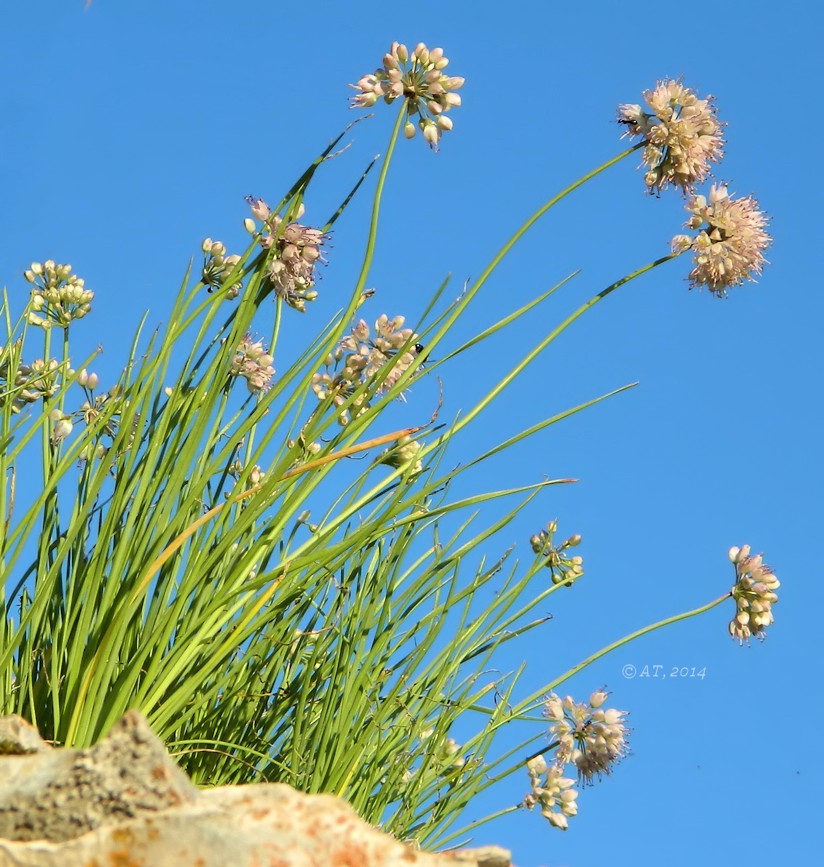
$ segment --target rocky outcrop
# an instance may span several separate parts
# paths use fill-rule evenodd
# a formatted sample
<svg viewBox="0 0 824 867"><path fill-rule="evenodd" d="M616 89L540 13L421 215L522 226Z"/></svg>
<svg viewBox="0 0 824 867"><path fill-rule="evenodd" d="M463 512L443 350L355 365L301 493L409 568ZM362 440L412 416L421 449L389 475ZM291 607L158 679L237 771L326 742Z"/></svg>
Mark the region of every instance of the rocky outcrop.
<svg viewBox="0 0 824 867"><path fill-rule="evenodd" d="M103 741L88 749L53 749L20 717L0 718L0 866L29 867L179 867L225 867L321 867L453 867L509 867L509 853L496 847L437 854L415 850L363 822L345 803L329 795L304 795L285 785L271 783L198 790L177 766L140 715L130 711Z"/></svg>

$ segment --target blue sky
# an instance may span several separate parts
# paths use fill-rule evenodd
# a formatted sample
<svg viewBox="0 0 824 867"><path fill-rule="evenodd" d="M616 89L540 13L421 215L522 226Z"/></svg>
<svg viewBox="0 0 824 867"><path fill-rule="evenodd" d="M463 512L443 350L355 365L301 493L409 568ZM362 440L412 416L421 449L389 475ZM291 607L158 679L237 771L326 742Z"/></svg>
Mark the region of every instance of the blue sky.
<svg viewBox="0 0 824 867"><path fill-rule="evenodd" d="M687 261L678 260L625 287L564 334L491 411L470 446L473 453L548 415L632 381L641 385L517 448L476 482L493 488L567 475L582 480L533 503L503 542L521 544L550 518L584 537L585 577L571 592L552 596L552 629L517 650L529 663L524 689L535 688L623 633L720 596L732 584L726 549L746 542L764 553L784 583L767 643L739 649L725 633L732 605L656 633L603 659L564 687L582 700L603 684L613 691L611 703L632 713L633 752L607 781L581 794L579 815L566 835L548 828L538 814L519 814L479 830L475 842L507 845L519 867L727 864L739 858L810 863L817 848L818 752L811 738L821 711L813 601L801 592L820 570L803 561L821 539L821 301L818 261L820 184L814 149L822 133L820 114L809 98L820 81L821 13L810 3L730 2L682 12L633 2L573 4L539 2L386 4L377 9L333 2L125 2L12 3L4 10L0 238L0 281L22 300L27 295L21 272L32 260L71 262L96 294L94 313L77 335L106 351L98 369L117 371L135 325L148 307L150 324L164 320L186 265L206 235L241 249L247 193L276 201L313 156L351 119L346 84L375 69L392 40L442 46L466 84L438 156L417 141L400 143L389 182L371 284L379 290L375 311L416 317L447 273L457 287L479 272L524 218L559 189L624 147L613 112L661 78L679 76L702 95L713 93L726 128L727 156L715 174L739 195L754 194L772 218L773 245L763 277L721 300L686 288ZM570 198L522 240L480 297L471 327L482 328L579 267L582 273L511 335L441 371L446 383L446 410L456 411L581 302L627 272L663 254L685 218L678 194L648 198L633 156ZM342 304L360 262L368 196L337 223L314 324L305 317L295 324L297 342ZM384 149L394 113L380 110L309 198L306 222L322 222L372 155ZM626 665L706 668L705 678L624 678ZM520 799L527 778L492 793L477 815Z"/></svg>

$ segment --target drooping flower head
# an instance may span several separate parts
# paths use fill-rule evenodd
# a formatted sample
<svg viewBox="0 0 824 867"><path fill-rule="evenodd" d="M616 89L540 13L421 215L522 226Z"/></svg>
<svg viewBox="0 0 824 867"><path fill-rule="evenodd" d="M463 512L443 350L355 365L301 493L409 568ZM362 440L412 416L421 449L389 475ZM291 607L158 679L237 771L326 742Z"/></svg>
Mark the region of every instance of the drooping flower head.
<svg viewBox="0 0 824 867"><path fill-rule="evenodd" d="M740 285L745 280L754 280L754 275L760 274L766 261L762 252L770 245L772 239L765 229L769 221L767 216L759 209L757 200L750 196L736 199L729 194L726 185L712 185L708 197L701 195L693 196L685 206L691 215L686 225L698 233L694 235L677 235L672 239L673 252L693 251L694 266L689 276L692 287L707 286L715 295L723 297L729 287Z"/></svg>
<svg viewBox="0 0 824 867"><path fill-rule="evenodd" d="M568 818L577 815L577 802L578 792L574 787L575 779L563 777L563 769L557 765L548 766L543 756L538 754L526 763L532 791L524 797L523 806L530 809L539 804L543 815L553 826L562 830L568 830Z"/></svg>
<svg viewBox="0 0 824 867"><path fill-rule="evenodd" d="M305 226L295 220L285 224L281 215L272 211L264 200L249 196L246 200L254 216L264 223L260 244L266 249L274 249L275 254L269 263L268 276L277 296L281 298L290 306L300 312L305 312L307 303L316 299L318 294L313 288L317 277L316 270L317 264L325 263L322 247L329 237L319 229ZM302 203L295 216L300 219L305 211Z"/></svg>
<svg viewBox="0 0 824 867"><path fill-rule="evenodd" d="M731 593L736 602L736 614L729 624L729 630L732 637L744 645L752 635L762 642L766 637L765 629L774 622L771 608L778 600L777 589L781 585L770 567L763 563L763 554L750 556L750 545L730 548L729 557L735 568L736 574L736 582Z"/></svg>
<svg viewBox="0 0 824 867"><path fill-rule="evenodd" d="M691 192L694 185L708 177L711 163L719 161L723 155L722 125L717 119L711 96L702 100L691 90L678 81L666 80L659 83L654 90L647 90L643 94L647 109L637 104L623 104L618 107L618 121L625 126L625 135L632 137L640 136L647 143L643 151L643 161L646 166L645 182L649 192L659 192L669 186L680 187L685 194Z"/></svg>
<svg viewBox="0 0 824 867"><path fill-rule="evenodd" d="M590 696L589 704L577 703L569 696L562 698L551 692L544 705L543 715L551 721L549 728L550 737L557 742L556 763L559 767L571 762L576 768L580 779L585 785L593 783L593 777L611 773L613 765L628 753L627 735L629 730L625 724L626 712L613 709L604 709L603 705L610 694L604 690L598 690Z"/></svg>
<svg viewBox="0 0 824 867"><path fill-rule="evenodd" d="M419 43L410 54L406 45L394 42L383 60L383 67L363 77L351 87L361 92L351 98L352 107L371 108L381 99L390 104L399 98L405 100L407 117L404 133L408 139L415 135L417 124L430 147L437 151L442 132L452 130L452 121L446 115L452 108L461 104L461 97L456 92L464 83L464 78L445 75L443 71L449 63L441 48L428 49L424 43Z"/></svg>
<svg viewBox="0 0 824 867"><path fill-rule="evenodd" d="M11 364L7 355L11 355L8 347L0 349L0 407L10 400L12 413L19 413L24 407L41 399L51 398L59 389L59 361L50 358L48 362L38 358L29 365L20 360L16 365Z"/></svg>

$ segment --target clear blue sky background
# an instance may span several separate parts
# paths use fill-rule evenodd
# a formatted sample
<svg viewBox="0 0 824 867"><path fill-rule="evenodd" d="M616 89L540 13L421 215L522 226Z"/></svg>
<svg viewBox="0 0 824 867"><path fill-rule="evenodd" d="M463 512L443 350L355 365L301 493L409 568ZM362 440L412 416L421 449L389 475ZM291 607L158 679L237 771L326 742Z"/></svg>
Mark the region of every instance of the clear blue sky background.
<svg viewBox="0 0 824 867"><path fill-rule="evenodd" d="M552 596L553 623L501 666L528 660L526 692L633 628L714 599L731 586L727 547L750 542L772 564L784 584L767 644L740 649L726 635L733 604L650 636L600 661L565 686L582 699L602 684L614 692L612 704L632 712L633 752L608 780L580 795L580 813L565 835L548 827L538 814L521 813L480 830L475 842L508 845L520 866L724 865L753 858L764 864L813 863L818 850L821 759L815 737L821 716L818 621L821 521L821 333L819 113L821 14L813 3L729 2L685 8L623 3L492 2L355 5L335 2L132 2L55 0L4 4L2 42L0 281L22 300L28 291L20 273L32 260L70 261L96 293L94 311L77 335L106 350L98 369L116 371L141 313L162 322L187 262L207 234L241 248L245 193L276 201L306 164L350 119L347 84L375 68L392 40L445 47L452 73L465 76L464 101L437 157L418 140L400 145L391 175L371 285L378 289L377 312L417 314L448 272L457 286L479 271L525 216L561 187L623 148L613 110L662 78L679 76L702 94L713 93L727 128L727 156L717 174L741 195L754 193L772 217L773 246L763 278L722 300L686 289L687 260L677 261L626 287L569 330L489 414L466 456L540 418L637 379L641 386L552 429L490 468L476 484L501 487L561 476L580 477L578 486L552 490L509 529L502 544L520 543L554 516L564 532L582 532L587 574L572 592ZM473 327L483 327L580 266L582 274L506 340L445 370L447 409L454 411L578 304L621 275L662 254L685 217L678 195L647 198L634 156L572 197L523 240L478 301ZM337 225L314 321L296 316L296 342L308 336L347 297L363 246L366 196ZM310 197L306 222L322 222L368 159L385 147L394 113L386 110L356 130L354 146ZM704 679L625 678L625 664L707 668ZM472 808L478 815L516 801L527 791L525 776Z"/></svg>

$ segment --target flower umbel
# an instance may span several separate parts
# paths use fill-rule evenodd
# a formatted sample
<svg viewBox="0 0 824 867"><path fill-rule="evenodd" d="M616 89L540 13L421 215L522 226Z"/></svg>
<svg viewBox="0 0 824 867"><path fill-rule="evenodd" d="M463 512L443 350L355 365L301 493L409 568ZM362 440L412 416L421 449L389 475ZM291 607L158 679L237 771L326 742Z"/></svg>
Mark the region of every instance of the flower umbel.
<svg viewBox="0 0 824 867"><path fill-rule="evenodd" d="M0 362L0 389L2 396L0 403L5 403L10 397L12 413L18 413L27 405L35 402L40 399L47 399L53 396L59 388L58 379L59 364L55 358L46 362L42 359L37 359L30 364L19 362L15 371L11 373L8 359L2 358ZM4 356L8 353L4 350L0 355Z"/></svg>
<svg viewBox="0 0 824 867"><path fill-rule="evenodd" d="M624 722L626 712L613 709L604 709L603 705L610 694L604 690L598 690L590 696L589 704L577 703L569 696L562 699L552 692L546 700L543 713L551 722L549 729L550 736L557 744L556 763L560 768L569 762L576 767L579 778L584 785L592 784L594 775L610 774L613 765L628 753L628 729Z"/></svg>
<svg viewBox="0 0 824 867"><path fill-rule="evenodd" d="M749 544L741 547L732 547L729 552L729 557L736 569L736 582L731 592L737 607L736 616L729 622L729 630L732 637L742 645L752 636L762 641L766 638L765 628L774 622L771 608L778 600L777 589L781 585L770 567L763 563L762 554L751 556Z"/></svg>
<svg viewBox="0 0 824 867"><path fill-rule="evenodd" d="M557 531L557 521L553 520L547 525L547 529L539 531L530 538L530 543L534 552L545 558L545 566L551 570L552 584L564 583L566 587L571 587L573 582L584 574L582 557L565 555L565 550L578 546L582 540L580 534L574 534L559 545L553 545L554 536Z"/></svg>
<svg viewBox="0 0 824 867"><path fill-rule="evenodd" d="M419 361L415 346L417 335L410 329L404 327L404 316L389 317L383 314L375 322L374 337L368 324L362 318L353 326L351 331L325 359L326 372L314 374L312 387L317 397L322 400L333 393L336 406L343 407L363 384L374 385L376 393L381 394L391 389L408 369ZM345 425L352 418L367 410L370 406L367 394L362 393L346 408L341 410L339 421Z"/></svg>
<svg viewBox="0 0 824 867"><path fill-rule="evenodd" d="M422 461L417 457L422 447L421 443L407 435L399 438L393 447L383 452L380 458L380 463L396 468L402 468L411 474L416 474L421 472L423 468Z"/></svg>
<svg viewBox="0 0 824 867"><path fill-rule="evenodd" d="M440 48L428 49L424 43L419 43L410 54L406 45L394 41L383 60L383 67L363 77L351 87L360 92L351 99L352 107L371 108L381 98L388 104L399 98L405 100L407 117L404 133L407 138L412 138L417 130L414 118L428 144L436 151L443 132L452 129L452 121L446 115L452 108L461 104L461 97L456 92L464 83L464 78L445 75L443 71L449 62Z"/></svg>
<svg viewBox="0 0 824 867"><path fill-rule="evenodd" d="M543 756L539 755L529 760L527 765L532 791L524 797L523 806L532 809L536 804L540 804L542 814L553 826L563 830L568 830L568 818L577 815L577 799L579 792L574 788L575 780L571 778L564 778L562 768L557 765L548 766Z"/></svg>
<svg viewBox="0 0 824 867"><path fill-rule="evenodd" d="M639 136L647 142L643 152L643 161L647 168L645 182L650 192L659 192L669 186L680 187L684 193L690 193L695 183L705 179L709 173L711 163L719 161L723 155L722 125L717 119L711 96L701 100L694 92L677 81L667 80L658 83L655 89L644 91L643 96L649 111L637 104L623 104L618 107L618 121L626 127L625 134L631 137Z"/></svg>
<svg viewBox="0 0 824 867"><path fill-rule="evenodd" d="M41 263L32 263L31 268L24 272L25 279L35 287L31 291L31 311L28 316L29 323L46 329L55 324L66 329L73 320L82 318L89 313L94 293L85 288L84 280L72 273L71 264L56 264L52 259Z"/></svg>
<svg viewBox="0 0 824 867"><path fill-rule="evenodd" d="M772 240L765 230L769 219L758 207L758 202L752 197L734 199L724 185L712 185L708 198L702 195L694 196L689 200L686 207L691 216L685 225L697 231L696 235L677 235L672 239L673 252L693 251L694 266L689 276L691 287L707 286L713 294L724 298L729 287L740 285L745 279L754 280L754 275L760 274L766 261L762 254Z"/></svg>
<svg viewBox="0 0 824 867"><path fill-rule="evenodd" d="M209 292L216 288L220 288L225 284L226 279L240 260L240 256L236 254L226 256L226 247L222 242L214 241L210 238L206 238L202 243L201 247L205 255L201 278L203 283L209 287ZM228 287L227 297L236 298L239 294L242 287L242 283L238 282Z"/></svg>
<svg viewBox="0 0 824 867"><path fill-rule="evenodd" d="M305 226L296 221L285 223L281 215L272 212L264 200L251 196L246 199L254 216L264 222L260 242L261 246L274 251L268 270L268 277L274 288L276 295L284 300L287 304L300 312L305 312L307 303L316 299L318 294L313 288L316 280L316 265L324 262L322 245L328 240L328 236L319 229ZM304 208L301 203L296 215L298 219L304 214Z"/></svg>
<svg viewBox="0 0 824 867"><path fill-rule="evenodd" d="M247 382L247 388L253 394L258 394L269 389L275 370L272 365L274 358L267 353L261 341L253 342L252 337L247 334L237 347L237 351L230 368L230 375L245 378Z"/></svg>

